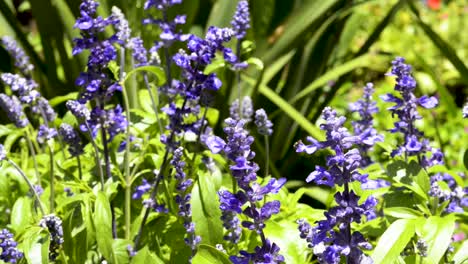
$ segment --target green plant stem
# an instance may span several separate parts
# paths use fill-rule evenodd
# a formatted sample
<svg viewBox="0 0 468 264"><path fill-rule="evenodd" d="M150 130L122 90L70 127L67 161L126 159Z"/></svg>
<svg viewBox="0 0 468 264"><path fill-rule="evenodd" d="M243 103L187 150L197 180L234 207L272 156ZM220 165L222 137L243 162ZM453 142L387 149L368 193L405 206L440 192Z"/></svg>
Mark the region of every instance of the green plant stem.
<svg viewBox="0 0 468 264"><path fill-rule="evenodd" d="M157 104L154 96L150 85L148 79L147 75L145 72L143 76L144 77L145 85L148 91L151 101L153 109L154 113L155 111L156 120L157 120L160 133L162 133L163 129L163 127L161 121L159 117L158 104Z"/></svg>
<svg viewBox="0 0 468 264"><path fill-rule="evenodd" d="M9 163L16 169L26 182L27 183L37 202L41 211L42 215L45 215L45 212L44 207L41 201L40 200L39 196L34 188L34 187L23 171L21 169L16 163L9 159L7 159L8 163Z"/></svg>
<svg viewBox="0 0 468 264"><path fill-rule="evenodd" d="M33 143L32 143L30 134L29 130L30 129L26 130L26 135L25 137L28 143L28 144L30 150L33 161L34 168L35 172L36 179L39 185L41 185L41 177L39 173L38 166L35 149L34 148Z"/></svg>
<svg viewBox="0 0 468 264"><path fill-rule="evenodd" d="M130 111L129 100L125 85L123 85L122 91L127 118L126 133L126 142L124 158L125 180L126 181L125 188L125 205L124 209L125 213L125 238L130 240L131 222L131 190L132 178L130 174L129 156L130 152L130 124L131 120Z"/></svg>
<svg viewBox="0 0 468 264"><path fill-rule="evenodd" d="M82 174L81 160L78 154L76 157L77 163L79 174L79 178L81 181L83 177Z"/></svg>
<svg viewBox="0 0 468 264"><path fill-rule="evenodd" d="M241 98L242 94L241 89L241 81L240 70L236 70L236 83L238 92L239 112L239 117L242 121L243 116L242 115L242 103ZM240 60L241 46L241 44L242 40L238 39L236 45L236 55L238 59L239 60Z"/></svg>
<svg viewBox="0 0 468 264"><path fill-rule="evenodd" d="M99 149L96 143L93 138L92 134L91 129L87 121L84 121L86 128L90 137L90 141L94 149L95 155L95 161L96 165L98 168L98 172L100 177L101 185L101 189L103 192L104 188L104 183L105 185L103 170L102 171L101 160L99 154Z"/></svg>
<svg viewBox="0 0 468 264"><path fill-rule="evenodd" d="M50 164L50 198L49 196L50 202L50 212L51 214L54 213L55 209L55 194L54 175L54 154L51 145L47 141L49 153L50 157L49 156Z"/></svg>

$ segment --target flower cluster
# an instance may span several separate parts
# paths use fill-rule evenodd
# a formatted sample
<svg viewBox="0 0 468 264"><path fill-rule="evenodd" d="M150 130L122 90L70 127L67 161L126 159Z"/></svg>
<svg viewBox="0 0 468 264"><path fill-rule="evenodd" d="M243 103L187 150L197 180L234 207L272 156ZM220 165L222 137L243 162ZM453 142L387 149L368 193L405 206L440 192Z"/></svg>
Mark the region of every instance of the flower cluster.
<svg viewBox="0 0 468 264"><path fill-rule="evenodd" d="M48 123L54 121L56 117L56 114L54 110L50 105L47 99L44 98L37 89L38 85L31 77L31 74L34 67L29 63L29 58L13 39L9 37L3 37L2 42L15 60L15 66L18 67L22 75L18 74L6 73L1 74L0 78L5 85L9 86L11 90L16 96L9 97L3 94L0 101L1 107L7 114L10 120L18 127L25 127L30 123L23 112L23 107L29 107L32 113L37 116L42 118L44 122L44 126L48 127ZM49 128L47 129L54 130L53 128Z"/></svg>
<svg viewBox="0 0 468 264"><path fill-rule="evenodd" d="M450 174L444 173L437 173L430 178L431 187L429 193L430 196L438 198L440 203L448 201L448 205L445 211L448 213L458 212L459 213L464 213L463 207L468 207L468 187L463 188L457 184L455 180ZM441 187L444 186L445 188Z"/></svg>
<svg viewBox="0 0 468 264"><path fill-rule="evenodd" d="M254 253L249 253L244 251L240 252L240 256L230 256L233 263L273 263L280 263L285 260L279 253L279 249L276 244L272 243L266 239L263 230L265 226L265 222L273 215L279 213L280 207L280 202L275 200L267 202L260 206L259 202L263 200L269 194L277 194L286 181L284 178L278 180L272 179L265 185L261 185L257 183L257 172L260 168L253 160L255 154L250 147L254 139L244 127L246 123L244 120L236 120L232 118L225 119L226 126L223 131L227 134L227 142L218 137L212 136L207 139L207 145L213 153L218 153L222 151L233 163L230 167L231 173L240 189L237 193L233 193L227 190L222 190L218 193L221 205L223 225L228 231L228 235L224 238L236 244L240 235L239 223L240 221L237 215L242 213L249 219L241 222L242 226L259 234L262 240L262 245L256 249Z"/></svg>
<svg viewBox="0 0 468 264"><path fill-rule="evenodd" d="M360 115L360 120L351 122L354 130L354 134L360 137L361 142L357 144L359 150L362 158L361 163L361 167L366 167L372 163L371 159L368 154L369 150L374 146L376 142L382 142L384 138L382 134L378 134L377 130L373 126L373 115L379 111L377 107L375 102L371 99L374 92L374 88L372 83L367 83L364 90L363 98L354 103L352 103L348 106L351 112L356 112Z"/></svg>
<svg viewBox="0 0 468 264"><path fill-rule="evenodd" d="M267 115L264 109L257 109L255 113L255 125L257 126L257 130L260 135L269 136L273 133L273 128L272 130L273 125L271 121L269 120Z"/></svg>
<svg viewBox="0 0 468 264"><path fill-rule="evenodd" d="M88 58L87 71L80 74L76 81L77 85L84 88L78 102L84 105L89 101L95 100L96 104L89 115L83 110L86 107L81 107L74 103L66 106L79 118L88 124L80 125L81 130L84 131L91 129L92 135L96 137L98 129L103 129L110 137L103 140L110 140L116 135L125 131L127 121L122 112L122 108L118 105L111 109L105 108L105 104L113 95L117 91L121 91L122 87L107 70L109 63L117 58L116 48L112 44L117 43L123 45L127 42L130 34L128 24L119 9L114 8L112 14L108 18L96 17L96 11L99 4L93 0L84 0L80 6L80 11L81 17L76 20L75 27L81 30L81 38L74 39L75 45L73 49L73 55L79 54L85 50L90 50L90 54ZM112 36L108 39L102 39L99 34L111 25L117 26L117 33ZM83 119L83 114L86 114L87 119Z"/></svg>
<svg viewBox="0 0 468 264"><path fill-rule="evenodd" d="M336 111L328 107L323 110L322 117L326 122L319 127L326 132L326 141L318 141L309 137L310 145L306 145L299 141L295 146L297 152L305 152L310 155L318 150L328 148L334 151L334 155L326 156L326 162L327 168L316 166L316 170L306 178L307 183L312 181L319 185L336 186L344 186L343 192L337 192L334 197L337 205L325 213L325 220L321 220L313 228L303 220L298 221L301 237L306 239L321 263L339 263L341 256L347 257L348 263L364 263L370 259L363 253L361 249L370 249L371 245L367 243L360 232L352 232L351 227L352 222L359 223L365 215L368 220L375 217L373 209L377 202L375 198L370 195L363 204L358 203L360 197L351 190L349 184L355 180L363 184L368 184L373 181L368 180L366 175L361 174L358 170L362 159L359 150L352 146L362 141L359 136L353 136L343 125L347 118L337 115Z"/></svg>
<svg viewBox="0 0 468 264"><path fill-rule="evenodd" d="M8 36L3 36L0 42L11 55L15 61L15 65L20 71L24 76L29 76L31 75L33 70L34 70L34 66L30 63L30 59L29 58L24 51L24 50L19 47L16 42L12 37Z"/></svg>
<svg viewBox="0 0 468 264"><path fill-rule="evenodd" d="M23 108L20 102L16 96L11 96L11 97L5 94L0 94L0 108L1 108L6 112L8 117L18 128L22 128L26 127L29 123L29 121L25 115L23 111Z"/></svg>
<svg viewBox="0 0 468 264"><path fill-rule="evenodd" d="M58 217L52 214L50 215L46 215L39 221L39 226L47 229L50 235L49 256L49 260L54 260L58 257L60 248L64 241L63 236L62 220Z"/></svg>
<svg viewBox="0 0 468 264"><path fill-rule="evenodd" d="M78 134L72 126L68 124L64 123L62 123L60 127L58 132L64 142L68 144L68 150L73 157L78 156L84 153L83 146L80 138Z"/></svg>
<svg viewBox="0 0 468 264"><path fill-rule="evenodd" d="M232 21L231 22L232 27L234 31L235 35L238 40L242 39L246 36L246 32L250 27L250 15L248 1L243 0L238 2L236 10Z"/></svg>
<svg viewBox="0 0 468 264"><path fill-rule="evenodd" d="M17 242L13 239L13 234L8 231L7 229L4 229L0 231L0 260L4 261L6 263L16 263L23 257L23 253L19 251L16 247L17 246Z"/></svg>
<svg viewBox="0 0 468 264"><path fill-rule="evenodd" d="M221 52L226 58L231 58L235 56L230 49L224 47L223 44L231 39L232 34L232 30L225 28L210 27L206 35L205 40L194 35L190 36L187 46L189 53L182 51L173 56L173 61L182 71L182 80L174 80L172 89L168 92L174 99L178 96L184 101L180 107L176 102L172 102L162 110L169 116L169 123L167 129L172 136L162 135L160 140L171 149L177 149L177 144L173 135L179 135L183 132L190 132L199 135L205 126L205 118L198 119L202 94L218 91L222 84L215 73L205 74L203 71L206 66L210 64L215 57L217 51ZM188 124L186 117L192 115L198 118L194 121Z"/></svg>
<svg viewBox="0 0 468 264"><path fill-rule="evenodd" d="M252 117L254 113L253 105L252 100L250 96L244 96L241 102L240 103L238 99L234 100L230 106L230 117L236 120L240 120L241 119L245 120L246 124L252 121ZM239 110L240 107L240 112Z"/></svg>
<svg viewBox="0 0 468 264"><path fill-rule="evenodd" d="M397 57L392 63L392 71L387 75L396 76L396 80L395 91L399 92L401 97L397 97L392 94L387 94L380 97L386 102L396 103L395 105L389 108L393 115L397 116L399 120L394 123L394 128L390 130L393 133L399 132L403 134L405 142L392 152L392 156L401 155L405 155L405 157L413 156L417 157L422 167L426 168L434 165L443 163L443 155L439 149L432 148L429 144L429 140L425 139L423 133L415 127L415 121L422 118L419 114L417 110L418 105L424 108L429 109L436 107L439 101L434 97L423 96L419 98L415 96L413 92L417 84L415 80L411 75L412 67L405 63L405 59L401 57ZM432 153L432 156L428 157L427 153Z"/></svg>
<svg viewBox="0 0 468 264"><path fill-rule="evenodd" d="M201 239L199 236L195 235L195 225L192 221L191 217L192 217L191 205L190 203L191 199L190 188L193 183L193 179L187 179L184 171L185 163L182 159L183 153L183 148L179 147L174 151L172 161L171 159L171 164L175 169L175 178L177 182L176 190L178 194L175 196L175 200L178 205L179 211L179 215L183 218L184 222L184 226L186 230L187 236L185 239L186 244L191 248L192 254L192 258L196 251L196 246L200 243Z"/></svg>
<svg viewBox="0 0 468 264"><path fill-rule="evenodd" d="M171 22L167 16L167 10L173 5L182 3L182 0L174 0L170 1L164 0L147 0L144 6L146 10L154 7L155 8L162 11L163 17L160 19L156 19L152 17L147 18L142 21L144 25L150 24L154 24L159 26L162 31L160 35L160 41L155 42L154 46L151 49L152 52L156 52L162 47L169 48L175 41L183 41L187 40L187 35L181 33L176 31L176 25L182 25L186 23L186 15L177 15Z"/></svg>

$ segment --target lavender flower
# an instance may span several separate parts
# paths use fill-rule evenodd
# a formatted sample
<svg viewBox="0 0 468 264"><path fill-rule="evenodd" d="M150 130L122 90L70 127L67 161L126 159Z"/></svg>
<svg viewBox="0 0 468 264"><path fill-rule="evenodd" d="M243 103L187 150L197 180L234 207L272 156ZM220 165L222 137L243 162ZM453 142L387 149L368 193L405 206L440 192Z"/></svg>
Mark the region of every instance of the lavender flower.
<svg viewBox="0 0 468 264"><path fill-rule="evenodd" d="M3 82L7 85L10 86L11 90L19 96L21 102L25 104L30 104L37 100L40 96L39 91L38 93L36 89L38 85L32 80L27 79L20 76L20 75L8 73L3 73L0 77Z"/></svg>
<svg viewBox="0 0 468 264"><path fill-rule="evenodd" d="M412 93L417 84L411 74L412 69L410 65L405 64L405 58L397 57L392 63L392 72L387 75L396 76L396 80L395 91L399 92L402 97L397 97L391 94L387 94L380 97L386 102L391 102L397 104L387 109L400 119L394 123L395 127L389 131L393 133L399 132L403 134L405 142L392 152L392 156L401 155L405 154L405 157L414 156L418 157L421 166L425 168L438 164L443 164L443 154L437 149L431 147L428 140L424 138L424 134L415 127L415 121L422 118L417 111L417 106L419 105L427 109L433 108L438 105L438 100L434 97L423 96L418 98ZM432 153L432 156L428 157L427 153Z"/></svg>
<svg viewBox="0 0 468 264"><path fill-rule="evenodd" d="M37 136L37 141L42 144L48 141L57 136L57 132L54 128L50 128L45 125L40 125Z"/></svg>
<svg viewBox="0 0 468 264"><path fill-rule="evenodd" d="M156 19L152 17L147 18L142 21L144 25L150 24L154 24L159 26L162 31L160 35L160 41L155 42L155 44L152 49L154 53L162 47L170 47L174 42L179 41L185 41L188 36L176 31L176 26L178 25L185 24L186 20L186 15L178 15L170 22L167 16L167 10L173 5L182 3L182 0L175 1L175 0L170 1L164 0L147 0L144 6L145 10L155 7L157 9L162 11L163 15L162 19Z"/></svg>
<svg viewBox="0 0 468 264"><path fill-rule="evenodd" d="M74 100L69 100L68 102L67 100L66 106L71 112L72 114L80 120L84 120L86 121L90 119L91 117L91 113L87 107L86 106L86 105Z"/></svg>
<svg viewBox="0 0 468 264"><path fill-rule="evenodd" d="M175 169L175 178L177 182L176 191L177 189L177 195L175 196L175 200L178 205L179 212L179 216L183 218L184 222L184 226L186 230L187 236L185 239L185 243L191 248L192 253L192 257L195 255L196 249L201 240L199 236L195 235L195 225L192 221L192 215L191 206L190 202L191 198L190 190L189 189L194 182L190 179L186 179L186 175L184 171L185 163L182 159L183 153L183 148L179 147L174 151L172 161L171 159L171 164Z"/></svg>
<svg viewBox="0 0 468 264"><path fill-rule="evenodd" d="M136 63L135 66L138 67L148 65L148 52L146 48L145 48L143 44L143 40L139 37L135 37L130 39L129 46L132 50L132 56Z"/></svg>
<svg viewBox="0 0 468 264"><path fill-rule="evenodd" d="M464 213L464 207L468 207L468 187L463 188L457 184L455 180L450 174L444 173L437 173L430 178L431 187L429 193L430 196L437 198L440 203L447 201L449 201L448 207L445 210L446 213ZM448 188L442 188L440 183L444 183Z"/></svg>
<svg viewBox="0 0 468 264"><path fill-rule="evenodd" d="M375 102L371 99L374 92L373 84L368 82L364 88L363 100L362 98L356 102L349 105L350 112L358 112L361 119L357 121L351 122L354 130L354 134L360 137L362 143L357 144L359 150L362 158L361 163L361 167L365 167L371 164L372 161L369 155L369 150L378 142L383 142L383 135L378 134L377 130L373 127L373 115L379 111L377 107Z"/></svg>
<svg viewBox="0 0 468 264"><path fill-rule="evenodd" d="M73 157L78 156L84 153L83 146L80 138L78 134L71 125L64 123L62 123L60 127L58 132L60 136L61 136L64 142L68 144L68 150Z"/></svg>
<svg viewBox="0 0 468 264"><path fill-rule="evenodd" d="M280 201L271 201L264 203L261 207L257 204L264 199L266 195L278 193L286 181L284 178L277 180L272 178L265 186L256 183L257 177L256 173L260 167L253 160L255 153L251 151L250 146L254 140L245 128L245 121L229 118L225 120L227 126L223 129L227 135L227 142L214 136L213 141L218 142L218 144L225 154L233 163L230 167L231 173L235 179L240 189L236 194L232 193L226 190L222 190L218 194L221 203L222 217L224 227L228 230L228 234L225 238L235 243L239 238L240 233L238 225L239 221L237 214L243 213L249 219L241 222L242 226L259 234L262 240L262 245L256 249L254 253L240 252L241 256L233 256L229 259L235 263L249 263L249 260L258 260L262 263L260 260L271 260L264 263L280 263L285 260L279 253L279 248L275 245L270 243L265 237L263 230L265 226L265 222L273 215L279 213L280 207ZM247 203L247 207L243 210L240 208Z"/></svg>
<svg viewBox="0 0 468 264"><path fill-rule="evenodd" d="M143 179L142 182L142 184L138 186L137 187L135 191L132 196L132 199L141 199L144 194L151 190L151 184L145 179Z"/></svg>
<svg viewBox="0 0 468 264"><path fill-rule="evenodd" d="M13 58L15 62L15 66L19 69L22 74L26 76L30 76L31 75L34 68L33 64L30 63L29 58L24 51L11 36L4 36L1 40L2 46L3 44L5 48L10 54Z"/></svg>
<svg viewBox="0 0 468 264"><path fill-rule="evenodd" d="M377 203L376 199L371 196L362 204L358 205L359 197L348 187L351 182L356 181L363 183L368 183L367 175L363 175L357 170L360 166L362 159L359 150L352 146L362 141L360 137L351 135L343 125L346 119L337 115L333 109L327 107L323 110L322 117L327 122L319 127L326 132L326 140L321 142L311 138L307 139L313 144L308 145L298 142L295 146L297 152L305 152L310 155L320 149L330 148L336 153L326 157L327 169L316 165L316 170L307 177L306 181L331 187L335 185L344 186L344 191L335 193L335 200L337 205L324 214L326 219L318 222L316 226L312 227L303 220L298 221L301 238L305 238L321 263L339 263L341 256L346 257L348 263L366 263L370 258L363 253L362 249L370 249L371 245L365 241L364 237L358 232L351 232L351 222L360 223L363 216L374 216L373 208Z"/></svg>
<svg viewBox="0 0 468 264"><path fill-rule="evenodd" d="M127 20L122 12L118 7L114 6L113 6L111 10L112 12L112 17L116 20L118 21L115 25L117 33L116 34L117 42L121 45L125 47L128 47L130 39L131 31L130 27L129 29L129 24Z"/></svg>
<svg viewBox="0 0 468 264"><path fill-rule="evenodd" d="M54 260L58 257L61 246L64 243L63 236L62 220L58 217L52 214L50 215L46 215L39 221L39 226L47 229L50 235L49 256L49 260Z"/></svg>
<svg viewBox="0 0 468 264"><path fill-rule="evenodd" d="M23 253L19 251L16 247L17 247L17 243L13 238L13 234L8 231L7 229L4 229L0 231L0 260L4 261L6 263L17 263L22 257L23 259Z"/></svg>
<svg viewBox="0 0 468 264"><path fill-rule="evenodd" d="M29 121L25 115L21 104L16 96L9 97L8 95L4 94L0 94L0 108L1 108L6 112L8 117L18 128L22 128L26 127L29 123Z"/></svg>
<svg viewBox="0 0 468 264"><path fill-rule="evenodd" d="M89 122L89 125L91 129L93 136L96 136L98 130L101 129L105 130L109 136L108 141L111 141L116 135L124 132L127 126L127 122L126 118L123 114L123 109L118 104L115 108L107 110L103 110L97 107L94 108L91 112L91 118Z"/></svg>
<svg viewBox="0 0 468 264"><path fill-rule="evenodd" d="M258 133L262 135L269 136L273 133L272 125L273 127L273 125L271 121L269 120L267 115L264 109L260 109L255 112L255 124L257 127Z"/></svg>
<svg viewBox="0 0 468 264"><path fill-rule="evenodd" d="M239 100L237 99L233 101L230 107L230 117L236 120L237 120L241 119L239 115L239 106L241 109L242 119L247 123L251 122L254 111L251 97L249 96L244 96L242 100L242 105L240 106L239 104Z"/></svg>
<svg viewBox="0 0 468 264"><path fill-rule="evenodd" d="M80 6L80 11L81 17L78 18L75 24L75 28L81 29L81 38L74 39L75 45L73 49L73 55L79 54L87 49L90 50L90 54L87 65L88 67L87 72L80 74L76 81L76 85L85 88L81 95L81 102L83 103L92 99L96 99L102 103L113 95L115 91L121 91L121 86L105 73L109 62L116 59L117 56L115 47L112 44L121 40L116 34L109 39L99 40L99 33L104 31L107 26L120 24L120 20L116 16L112 15L106 19L99 16L95 18L96 10L99 4L93 0L84 0Z"/></svg>
<svg viewBox="0 0 468 264"><path fill-rule="evenodd" d="M285 260L283 256L279 254L280 249L275 243L271 243L271 241L267 240L265 242L265 246L261 247L257 246L254 253L249 253L245 251L240 251L240 256L235 256L230 258L233 264L243 264L256 263L269 264L284 263Z"/></svg>
<svg viewBox="0 0 468 264"><path fill-rule="evenodd" d="M232 21L231 22L232 27L235 33L237 39L242 39L246 36L246 32L250 27L250 17L248 1L243 0L238 2L236 10Z"/></svg>

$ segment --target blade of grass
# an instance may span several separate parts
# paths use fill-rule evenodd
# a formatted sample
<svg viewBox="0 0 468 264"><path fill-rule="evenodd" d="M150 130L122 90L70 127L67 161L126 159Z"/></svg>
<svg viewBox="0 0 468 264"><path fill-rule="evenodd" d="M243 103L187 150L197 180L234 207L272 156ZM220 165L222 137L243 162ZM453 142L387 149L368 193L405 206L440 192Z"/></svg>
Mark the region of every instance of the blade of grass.
<svg viewBox="0 0 468 264"><path fill-rule="evenodd" d="M278 40L264 55L262 59L265 63L267 65L271 63L286 52L292 49L299 39L307 35L306 32L315 25L317 25L326 15L339 1L335 0L330 0L326 1L306 1L303 8L298 9L298 12L292 14L284 26L284 33Z"/></svg>
<svg viewBox="0 0 468 264"><path fill-rule="evenodd" d="M300 92L287 102L291 104L296 102L317 89L325 85L330 81L338 79L339 77L356 69L368 65L368 60L369 62L370 55L363 55L353 59L331 70L324 74L319 78L314 81L306 87Z"/></svg>

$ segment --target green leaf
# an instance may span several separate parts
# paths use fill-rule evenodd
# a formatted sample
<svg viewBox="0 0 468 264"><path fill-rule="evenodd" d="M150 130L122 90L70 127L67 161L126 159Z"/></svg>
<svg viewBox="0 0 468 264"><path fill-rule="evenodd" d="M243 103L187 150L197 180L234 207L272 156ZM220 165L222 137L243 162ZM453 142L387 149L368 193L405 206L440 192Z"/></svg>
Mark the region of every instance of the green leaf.
<svg viewBox="0 0 468 264"><path fill-rule="evenodd" d="M393 264L397 259L407 244L415 233L415 219L400 219L391 224L385 232L380 238L376 247L372 255L372 260L373 258L375 264Z"/></svg>
<svg viewBox="0 0 468 264"><path fill-rule="evenodd" d="M217 192L218 188L214 185L213 174L206 172L199 172L199 177L192 191L192 219L196 226L195 230L197 235L201 236L203 242L210 245L215 245L223 242L223 227L220 219L221 215L219 208L219 202Z"/></svg>
<svg viewBox="0 0 468 264"><path fill-rule="evenodd" d="M95 205L94 220L94 224L96 231L96 238L99 250L102 254L108 261L112 259L113 252L112 249L113 244L112 231L112 217L111 213L110 204L104 192L99 191L97 195Z"/></svg>
<svg viewBox="0 0 468 264"><path fill-rule="evenodd" d="M112 245L112 255L113 263L118 264L124 264L129 263L129 256L127 246L132 244L132 241L124 239L114 239Z"/></svg>
<svg viewBox="0 0 468 264"><path fill-rule="evenodd" d="M208 20L206 24L207 26L206 30L207 30L209 26L226 27L230 27L230 22L232 18L234 15L237 3L237 1L225 0L221 0L223 1L216 1L211 10Z"/></svg>
<svg viewBox="0 0 468 264"><path fill-rule="evenodd" d="M287 102L280 96L278 95L267 86L265 85L260 85L260 93L261 93L285 112L289 117L295 121L306 131L317 140L323 140L324 138L322 133L319 128L318 128L297 111L296 109ZM243 79L247 82L254 85L256 81L246 76L243 76Z"/></svg>
<svg viewBox="0 0 468 264"><path fill-rule="evenodd" d="M267 237L281 248L281 253L285 258L285 263L307 263L309 249L307 245L307 242L301 239L297 239L300 235L297 227L298 225L293 221L283 221L279 222L271 221L266 222L265 235Z"/></svg>
<svg viewBox="0 0 468 264"><path fill-rule="evenodd" d="M49 263L49 255L48 257L49 250L50 238L48 233L42 231L44 230L40 227L30 227L24 234L25 239L23 243L23 248L24 254L29 264L45 264Z"/></svg>
<svg viewBox="0 0 468 264"><path fill-rule="evenodd" d="M166 81L166 76L164 71L161 67L153 66L143 66L136 68L131 71L127 73L122 83L125 84L128 79L133 75L140 72L149 72L155 75L156 77L156 85L159 86L163 85Z"/></svg>
<svg viewBox="0 0 468 264"><path fill-rule="evenodd" d="M465 240L461 246L455 254L452 259L453 263L456 264L461 264L466 263L466 262L468 259L468 240Z"/></svg>
<svg viewBox="0 0 468 264"><path fill-rule="evenodd" d="M387 216L391 216L396 218L409 219L415 219L420 217L424 215L420 212L416 210L410 208L404 207L390 207L384 209L384 214Z"/></svg>
<svg viewBox="0 0 468 264"><path fill-rule="evenodd" d="M77 98L78 98L78 92L73 92L66 95L61 96L57 96L48 101L52 107L56 107L56 106L65 102L69 100L73 100Z"/></svg>
<svg viewBox="0 0 468 264"><path fill-rule="evenodd" d="M164 262L153 253L150 251L149 250L147 246L146 245L143 249L139 250L137 254L132 258L131 264L164 264Z"/></svg>
<svg viewBox="0 0 468 264"><path fill-rule="evenodd" d="M297 9L296 13L291 14L288 21L284 26L284 32L277 41L262 57L262 59L267 65L275 61L278 57L291 50L300 39L305 37L307 32L315 25L317 25L326 15L329 10L331 10L338 1L334 0L329 0L327 1L308 1L304 2L302 7Z"/></svg>
<svg viewBox="0 0 468 264"><path fill-rule="evenodd" d="M450 244L453 233L455 229L455 218L451 215L445 217L433 216L429 217L426 221L422 229L422 237L426 242L428 246L428 256L423 259L423 263L434 264L439 263L440 259L441 260Z"/></svg>
<svg viewBox="0 0 468 264"><path fill-rule="evenodd" d="M30 222L32 218L31 205L31 200L25 197L21 197L16 200L11 213L11 218L10 222L11 224L11 228L17 232L15 233L20 233L27 227Z"/></svg>
<svg viewBox="0 0 468 264"><path fill-rule="evenodd" d="M466 169L468 170L468 149L466 150L465 151L463 157L463 162Z"/></svg>
<svg viewBox="0 0 468 264"><path fill-rule="evenodd" d="M364 55L353 59L341 65L336 67L329 71L324 74L303 89L291 99L288 101L291 105L296 102L305 96L309 94L315 90L325 85L330 81L338 79L341 76L358 68L368 65L370 57L370 55Z"/></svg>
<svg viewBox="0 0 468 264"><path fill-rule="evenodd" d="M221 252L215 248L209 245L204 244L200 244L202 245L199 245L198 250L192 261L193 264L231 264L231 262L226 254L225 254Z"/></svg>
<svg viewBox="0 0 468 264"><path fill-rule="evenodd" d="M258 70L262 70L264 69L264 65L262 61L261 60L261 59L254 57L248 58L246 62L250 65L251 65L255 66Z"/></svg>

